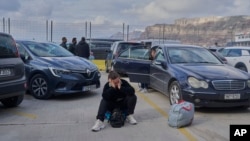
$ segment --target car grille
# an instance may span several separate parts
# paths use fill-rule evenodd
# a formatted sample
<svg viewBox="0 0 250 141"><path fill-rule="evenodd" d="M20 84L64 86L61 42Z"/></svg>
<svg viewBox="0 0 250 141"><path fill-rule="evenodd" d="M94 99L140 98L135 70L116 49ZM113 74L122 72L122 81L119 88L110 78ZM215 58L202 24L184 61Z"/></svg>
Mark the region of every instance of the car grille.
<svg viewBox="0 0 250 141"><path fill-rule="evenodd" d="M95 76L96 71L92 71L91 73L91 71L89 72L77 71L73 71L73 72L81 74L84 78L89 79L93 78L94 74Z"/></svg>
<svg viewBox="0 0 250 141"><path fill-rule="evenodd" d="M212 81L212 83L215 89L218 90L241 90L245 88L245 81L237 80L214 80L216 81Z"/></svg>
<svg viewBox="0 0 250 141"><path fill-rule="evenodd" d="M87 79L89 79L93 77L95 73L96 72L91 72L89 73L81 73L81 75L82 75Z"/></svg>

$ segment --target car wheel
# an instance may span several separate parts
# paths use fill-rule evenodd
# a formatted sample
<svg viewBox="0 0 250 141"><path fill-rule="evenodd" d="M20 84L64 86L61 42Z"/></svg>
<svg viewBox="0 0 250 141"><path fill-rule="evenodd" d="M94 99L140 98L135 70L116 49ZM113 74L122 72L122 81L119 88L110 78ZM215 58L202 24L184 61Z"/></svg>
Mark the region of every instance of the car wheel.
<svg viewBox="0 0 250 141"><path fill-rule="evenodd" d="M181 90L180 91L180 86L177 81L173 81L170 86L169 89L169 96L170 104L172 105L177 103L180 102L178 101L182 99Z"/></svg>
<svg viewBox="0 0 250 141"><path fill-rule="evenodd" d="M8 98L1 100L2 104L6 107L16 107L17 106L23 101L24 95L18 95L20 96L16 96Z"/></svg>
<svg viewBox="0 0 250 141"><path fill-rule="evenodd" d="M30 89L31 93L35 98L40 99L47 99L51 97L51 94L49 92L49 87L47 79L42 75L40 74L38 74L34 76L31 80L30 85Z"/></svg>

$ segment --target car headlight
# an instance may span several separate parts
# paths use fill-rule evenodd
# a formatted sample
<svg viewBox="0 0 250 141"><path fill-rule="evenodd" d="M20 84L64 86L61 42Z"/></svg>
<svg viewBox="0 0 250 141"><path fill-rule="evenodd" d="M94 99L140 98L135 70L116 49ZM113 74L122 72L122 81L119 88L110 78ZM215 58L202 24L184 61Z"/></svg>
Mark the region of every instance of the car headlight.
<svg viewBox="0 0 250 141"><path fill-rule="evenodd" d="M250 89L250 80L247 81L247 85Z"/></svg>
<svg viewBox="0 0 250 141"><path fill-rule="evenodd" d="M188 83L189 83L191 87L196 88L203 88L207 89L208 87L208 83L205 81L201 80L201 81L193 77L189 77L188 79Z"/></svg>
<svg viewBox="0 0 250 141"><path fill-rule="evenodd" d="M61 75L68 74L71 72L69 70L61 69L57 68L49 67L49 69L53 75L57 77L61 77Z"/></svg>

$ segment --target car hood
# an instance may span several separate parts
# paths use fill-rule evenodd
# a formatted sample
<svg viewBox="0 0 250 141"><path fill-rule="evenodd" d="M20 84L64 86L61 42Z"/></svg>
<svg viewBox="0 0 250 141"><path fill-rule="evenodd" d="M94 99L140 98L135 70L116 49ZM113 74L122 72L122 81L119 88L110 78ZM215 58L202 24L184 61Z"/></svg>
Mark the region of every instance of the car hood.
<svg viewBox="0 0 250 141"><path fill-rule="evenodd" d="M70 70L84 70L88 68L88 69L92 70L96 70L97 68L97 66L90 61L86 59L76 56L73 56L69 57L41 57L40 60L41 61L47 64L52 67L57 67Z"/></svg>
<svg viewBox="0 0 250 141"><path fill-rule="evenodd" d="M232 67L228 65L215 65L211 64L199 65L195 65L181 64L179 65L175 65L176 69L180 71L182 71L187 74L198 78L214 80L225 79L249 79L250 77L250 75L246 72L244 72L238 69Z"/></svg>

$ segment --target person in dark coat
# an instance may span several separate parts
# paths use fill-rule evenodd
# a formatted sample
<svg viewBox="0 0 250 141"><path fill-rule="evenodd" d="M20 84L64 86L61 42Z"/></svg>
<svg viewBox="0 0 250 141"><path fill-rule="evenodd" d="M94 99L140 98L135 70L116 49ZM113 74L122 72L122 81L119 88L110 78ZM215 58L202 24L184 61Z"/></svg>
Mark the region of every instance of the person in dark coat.
<svg viewBox="0 0 250 141"><path fill-rule="evenodd" d="M86 43L85 37L82 37L81 41L77 44L76 49L76 55L84 58L89 59L90 53L90 48L88 44L89 43Z"/></svg>
<svg viewBox="0 0 250 141"><path fill-rule="evenodd" d="M66 50L67 48L67 43L66 45L67 41L67 38L66 37L62 37L62 43L59 45L65 48Z"/></svg>
<svg viewBox="0 0 250 141"><path fill-rule="evenodd" d="M110 71L108 77L108 81L104 86L102 94L102 99L100 103L98 112L96 118L97 119L93 127L92 126L92 131L98 131L104 128L106 126L104 125L105 113L108 111L112 111L116 108L120 108L122 110L127 110L127 118L126 118L129 123L133 125L137 124L137 122L134 118L133 116L137 100L137 96L135 95L135 91L133 87L125 80L120 78L119 74L114 71Z"/></svg>
<svg viewBox="0 0 250 141"><path fill-rule="evenodd" d="M72 37L72 42L69 47L69 51L74 54L76 54L75 51L76 53L75 49L76 51L77 39L75 36L73 39Z"/></svg>

